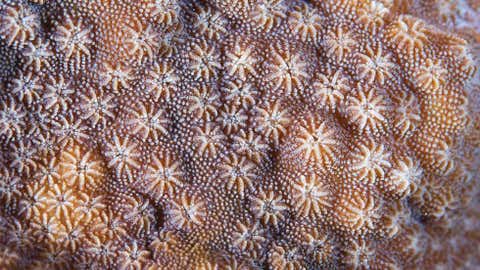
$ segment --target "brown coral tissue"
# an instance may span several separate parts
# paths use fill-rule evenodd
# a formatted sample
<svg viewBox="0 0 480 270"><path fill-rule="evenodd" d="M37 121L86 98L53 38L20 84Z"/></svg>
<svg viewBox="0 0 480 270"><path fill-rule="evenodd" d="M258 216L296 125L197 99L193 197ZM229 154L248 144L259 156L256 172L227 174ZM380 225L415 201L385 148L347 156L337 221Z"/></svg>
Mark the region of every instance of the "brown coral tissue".
<svg viewBox="0 0 480 270"><path fill-rule="evenodd" d="M76 0L0 0L0 269L53 270L86 269L165 270L430 269L480 269L480 77L478 73L480 50L480 2L473 0Z"/></svg>

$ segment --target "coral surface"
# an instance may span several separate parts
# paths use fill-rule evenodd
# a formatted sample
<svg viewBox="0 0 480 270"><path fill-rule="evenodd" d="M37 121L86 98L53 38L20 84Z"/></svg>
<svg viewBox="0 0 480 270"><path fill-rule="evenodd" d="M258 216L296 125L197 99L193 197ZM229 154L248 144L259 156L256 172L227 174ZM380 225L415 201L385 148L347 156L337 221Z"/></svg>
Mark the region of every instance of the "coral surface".
<svg viewBox="0 0 480 270"><path fill-rule="evenodd" d="M480 203L478 194L480 158L480 92L478 71L480 12L479 1L347 0L135 0L1 0L0 5L0 269L407 269L478 269L480 265Z"/></svg>

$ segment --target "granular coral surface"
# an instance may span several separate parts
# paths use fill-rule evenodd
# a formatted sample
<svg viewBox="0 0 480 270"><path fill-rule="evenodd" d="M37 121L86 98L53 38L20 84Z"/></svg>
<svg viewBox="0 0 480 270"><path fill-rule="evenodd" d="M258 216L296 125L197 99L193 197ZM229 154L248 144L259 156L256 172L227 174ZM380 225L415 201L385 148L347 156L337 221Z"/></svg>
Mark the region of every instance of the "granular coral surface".
<svg viewBox="0 0 480 270"><path fill-rule="evenodd" d="M479 36L479 4L474 1L340 0L209 0L203 1L159 0L2 0L0 10L0 269L395 269L478 269L480 265L480 209L478 190L480 159L480 94L476 64Z"/></svg>

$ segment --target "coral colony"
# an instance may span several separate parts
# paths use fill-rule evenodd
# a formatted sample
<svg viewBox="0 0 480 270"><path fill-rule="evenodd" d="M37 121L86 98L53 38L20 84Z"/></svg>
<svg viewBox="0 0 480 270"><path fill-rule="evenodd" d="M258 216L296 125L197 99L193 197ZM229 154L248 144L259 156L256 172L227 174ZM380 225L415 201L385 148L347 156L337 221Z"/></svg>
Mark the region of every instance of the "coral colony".
<svg viewBox="0 0 480 270"><path fill-rule="evenodd" d="M478 269L480 265L480 198L478 194L480 175L480 85L477 71L480 39L480 2L472 0L303 0L2 0L0 4L0 269L166 269L170 270L325 269Z"/></svg>

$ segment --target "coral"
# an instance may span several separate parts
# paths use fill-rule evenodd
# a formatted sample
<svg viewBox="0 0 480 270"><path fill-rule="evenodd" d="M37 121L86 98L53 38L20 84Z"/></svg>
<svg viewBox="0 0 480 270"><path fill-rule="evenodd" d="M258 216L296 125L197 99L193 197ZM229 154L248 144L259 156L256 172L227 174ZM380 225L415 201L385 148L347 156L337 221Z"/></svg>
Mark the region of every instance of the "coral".
<svg viewBox="0 0 480 270"><path fill-rule="evenodd" d="M38 15L31 10L29 6L24 5L16 3L12 3L12 5L6 5L2 6L2 13L0 17L0 32L3 39L10 45L17 43L21 46L25 44L29 40L33 40L36 35L35 30L39 27L40 21L39 23Z"/></svg>
<svg viewBox="0 0 480 270"><path fill-rule="evenodd" d="M251 208L253 213L255 217L261 221L263 225L271 224L277 227L280 221L284 219L284 213L287 208L286 204L282 201L282 196L276 194L272 191L261 191L257 196L252 199L252 203Z"/></svg>
<svg viewBox="0 0 480 270"><path fill-rule="evenodd" d="M227 67L229 76L237 75L241 80L245 80L247 75L251 74L255 77L257 74L254 67L256 60L252 53L251 48L246 47L248 48L242 49L239 43L237 43L232 51L226 54L227 58L226 67Z"/></svg>
<svg viewBox="0 0 480 270"><path fill-rule="evenodd" d="M0 269L243 269L478 269L480 265L480 203L479 199L480 151L480 77L478 71L480 51L480 4L469 0L139 0L2 0L0 4Z"/></svg>
<svg viewBox="0 0 480 270"><path fill-rule="evenodd" d="M59 50L64 52L66 58L70 58L74 55L78 63L83 53L84 55L90 55L89 45L91 47L92 40L89 38L90 30L84 26L81 18L78 18L78 22L73 22L71 18L67 16L67 17L63 19L64 23L57 27L54 39L55 40Z"/></svg>
<svg viewBox="0 0 480 270"><path fill-rule="evenodd" d="M288 49L284 50L280 48L271 48L272 56L268 59L270 62L268 67L271 71L267 78L272 82L274 90L284 90L288 96L295 88L300 88L303 86L301 82L308 76L304 69L306 65L300 57L300 56L295 54Z"/></svg>
<svg viewBox="0 0 480 270"><path fill-rule="evenodd" d="M317 178L314 174L308 177L302 176L299 180L294 182L293 188L293 200L295 200L295 207L298 212L303 216L309 216L313 214L322 214L322 208L331 207L330 203L327 201L329 198L329 193L328 191ZM327 212L324 209L323 212Z"/></svg>
<svg viewBox="0 0 480 270"><path fill-rule="evenodd" d="M126 27L125 30L128 34L125 44L129 52L132 56L136 56L141 61L145 58L149 60L153 60L154 55L157 50L159 45L158 39L159 33L152 29L152 25L148 25L145 30L140 22L136 22L133 27Z"/></svg>
<svg viewBox="0 0 480 270"><path fill-rule="evenodd" d="M256 167L253 163L246 160L246 157L239 157L234 154L225 160L225 164L221 164L222 173L219 177L225 178L227 182L227 188L232 189L234 185L239 194L244 194L245 189L252 189L253 187L252 181L255 177L255 174L251 171Z"/></svg>
<svg viewBox="0 0 480 270"><path fill-rule="evenodd" d="M143 180L147 183L147 192L151 192L156 196L154 197L159 197L167 193L173 197L174 191L177 187L182 185L181 176L182 178L182 173L179 168L180 163L178 161L174 161L173 157L167 156L161 159L154 157L152 165L148 167Z"/></svg>
<svg viewBox="0 0 480 270"><path fill-rule="evenodd" d="M234 242L233 240L233 245L243 251L253 252L261 248L261 244L266 240L263 236L263 230L259 228L258 222L251 226L248 226L241 223L237 223L237 230L233 236Z"/></svg>
<svg viewBox="0 0 480 270"><path fill-rule="evenodd" d="M171 217L171 222L173 226L182 229L192 229L196 226L202 226L204 217L206 215L204 202L198 199L193 196L183 193L180 198L179 202L173 202L173 207L168 213Z"/></svg>

